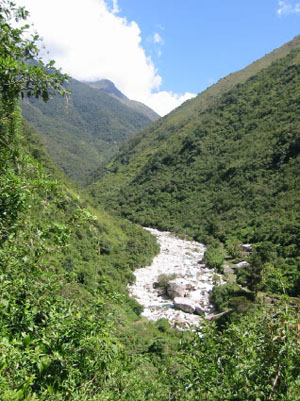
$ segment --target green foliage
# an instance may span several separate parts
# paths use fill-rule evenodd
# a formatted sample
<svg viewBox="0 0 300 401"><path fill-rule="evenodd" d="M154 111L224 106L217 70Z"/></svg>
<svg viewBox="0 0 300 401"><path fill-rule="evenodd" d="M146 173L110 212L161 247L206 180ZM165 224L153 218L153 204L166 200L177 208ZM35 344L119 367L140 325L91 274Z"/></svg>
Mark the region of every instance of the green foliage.
<svg viewBox="0 0 300 401"><path fill-rule="evenodd" d="M21 89L7 91L3 84L4 93L0 98L0 121L1 135L0 158L0 320L0 398L6 401L20 400L130 400L132 395L141 400L154 398L161 399L165 385L159 381L159 369L145 357L136 355L133 344L125 349L118 330L120 313L124 318L122 324L138 318L128 301L126 285L133 269L149 262L158 250L156 242L150 234L128 222L111 217L101 210L94 210L88 206L88 200L77 196L72 188L61 183L56 177L63 177L50 162L48 170L31 157L31 153L48 164L49 158L39 146L29 127L23 127L16 101ZM1 2L9 8L1 8L1 17L7 13L7 26L9 31L9 18L15 10L12 3ZM130 337L133 343L136 335L134 330ZM17 38L12 36L12 47ZM18 46L25 46L23 42L17 42ZM146 367L141 373L140 364ZM26 78L31 79L30 69Z"/></svg>
<svg viewBox="0 0 300 401"><path fill-rule="evenodd" d="M253 268L248 271L250 288L270 290L268 283L261 278L264 265L271 262L284 276L289 283L287 294L295 296L299 295L300 270L299 257L299 170L300 157L299 134L300 111L297 95L300 83L299 37L292 42L293 46L286 45L277 54L281 56L271 64L269 58L261 60L260 65L268 66L238 85L233 76L229 78L231 89L227 92L220 89L216 97L207 100L208 92L189 102L131 140L108 165L109 173L90 187L92 195L108 208L112 208L135 222L191 236L198 240L208 243L214 238L227 245L229 253L237 255L237 248L227 241L234 237L243 242L256 244L260 250L256 261L250 262ZM221 265L218 260L211 263Z"/></svg>
<svg viewBox="0 0 300 401"><path fill-rule="evenodd" d="M67 102L58 95L46 104L39 100L32 98L21 102L23 116L38 132L44 145L52 158L65 173L74 180L85 185L93 179L94 174L102 169L107 162L116 152L121 144L128 140L132 135L150 124L152 120L142 112L136 111L113 96L102 92L76 80L70 79L64 86L70 93Z"/></svg>
<svg viewBox="0 0 300 401"><path fill-rule="evenodd" d="M162 319L157 320L156 325L159 331L164 332L166 332L170 330L171 326L168 320L164 318L160 318Z"/></svg>
<svg viewBox="0 0 300 401"><path fill-rule="evenodd" d="M215 307L217 312L222 312L226 310L232 310L239 313L245 313L249 307L251 303L250 301L254 301L254 297L253 293L241 289L239 285L232 283L227 283L222 285L216 285L213 289L210 298L213 303Z"/></svg>
<svg viewBox="0 0 300 401"><path fill-rule="evenodd" d="M126 285L133 269L149 262L158 250L156 242L150 234L130 223L85 206L86 200L82 200L70 189L61 184L27 153L26 149L32 149L30 132L27 127L26 139L19 136L21 130L20 115L17 109L13 115L16 120L8 125L13 128L8 146L1 147L1 168L1 192L2 197L0 267L1 312L0 317L0 391L2 400L121 400L129 400L133 393L142 400L151 399L144 394L160 399L165 385L160 383L158 369L145 357L137 355L134 345L136 334L135 329L129 334L126 327L126 337L129 344L124 347L120 327L129 325L130 321L138 318L140 307L135 301L128 299ZM154 333L140 340L142 347L147 350L159 329L153 329ZM140 364L148 364L149 372L141 371ZM41 149L38 153L45 161L46 157ZM14 193L13 200L22 199L18 202L9 201ZM124 318L119 322L120 314ZM20 185L15 185L17 179Z"/></svg>
<svg viewBox="0 0 300 401"><path fill-rule="evenodd" d="M12 1L6 0L2 0L0 8L0 38L1 42L0 51L0 93L6 102L16 99L20 94L24 97L23 95L39 97L46 101L52 95L57 92L64 94L65 90L62 86L63 81L66 79L66 75L62 75L54 68L54 61L51 61L45 66L39 57L38 41L40 37L36 34L32 35L30 39L25 39L24 34L30 27L27 23L19 27L14 27L13 22L21 22L27 19L29 13L22 7L17 7ZM33 66L27 63L33 60L38 63ZM45 68L52 69L53 73L46 73Z"/></svg>
<svg viewBox="0 0 300 401"><path fill-rule="evenodd" d="M214 324L207 324L201 333L186 333L172 330L167 321L147 322L138 316L141 310L135 301L129 300L126 285L133 280L132 270L147 264L158 251L157 243L149 233L129 222L109 215L100 208L94 209L85 193L78 194L51 162L28 125L22 124L15 98L21 93L12 91L0 97L0 295L0 392L2 401L132 401L251 400L295 401L298 397L300 368L299 351L299 320L295 307L289 309L287 304L276 304L274 309L258 309L220 332ZM288 249L272 248L262 238L255 254L265 263L262 278L271 285L272 268L271 261L275 256L285 267L289 262L288 274L293 275L297 257L296 241L287 243ZM234 287L215 289L215 298L221 307L232 306L233 299L242 296ZM222 226L218 220L211 219L208 223L210 236L222 233ZM278 277L283 292L290 291L285 273ZM1 2L7 7L0 10L8 15L15 10L11 2ZM292 226L296 239L298 227ZM293 253L295 261L287 257ZM287 153L294 153L293 147Z"/></svg>
<svg viewBox="0 0 300 401"><path fill-rule="evenodd" d="M210 268L215 269L222 274L223 270L224 254L224 250L222 246L218 245L211 245L213 246L209 246L205 252L204 256L205 264Z"/></svg>
<svg viewBox="0 0 300 401"><path fill-rule="evenodd" d="M157 286L162 289L167 290L168 284L170 281L176 278L176 274L168 274L170 275L164 274L160 274L157 279Z"/></svg>
<svg viewBox="0 0 300 401"><path fill-rule="evenodd" d="M230 257L234 259L238 258L241 254L240 249L240 241L236 238L230 238L226 240L226 249Z"/></svg>
<svg viewBox="0 0 300 401"><path fill-rule="evenodd" d="M174 400L195 400L230 401L239 400L256 401L260 400L285 401L294 401L299 399L300 372L299 345L299 320L295 310L289 310L284 306L276 305L276 309L258 310L242 319L238 324L234 323L220 333L214 325L207 325L202 332L202 336L196 337L190 342L186 343L183 347L186 357L185 363L189 372L182 380L181 392L176 393Z"/></svg>

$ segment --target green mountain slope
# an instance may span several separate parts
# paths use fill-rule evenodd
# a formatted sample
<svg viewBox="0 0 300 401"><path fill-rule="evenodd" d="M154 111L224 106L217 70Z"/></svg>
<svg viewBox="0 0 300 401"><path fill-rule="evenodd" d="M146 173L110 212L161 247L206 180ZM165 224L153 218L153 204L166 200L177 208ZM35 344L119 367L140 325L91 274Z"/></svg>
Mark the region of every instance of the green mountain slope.
<svg viewBox="0 0 300 401"><path fill-rule="evenodd" d="M230 74L198 95L197 97L187 101L178 108L162 118L154 124L150 125L150 127L137 134L126 144L122 148L118 157L120 161L122 158L122 163L126 164L138 154L143 152L151 154L160 145L161 141L170 137L184 126L193 121L198 114L208 109L218 102L222 95L239 84L241 84L265 68L271 65L272 62L286 56L292 50L300 46L300 35L283 46L275 50L243 69L234 73Z"/></svg>
<svg viewBox="0 0 300 401"><path fill-rule="evenodd" d="M159 117L159 115L147 106L140 102L129 99L121 92L120 92L110 80L104 79L103 80L92 82L85 82L86 84L103 92L107 93L119 99L123 103L136 111L141 113L148 117L152 122L156 121Z"/></svg>
<svg viewBox="0 0 300 401"><path fill-rule="evenodd" d="M126 283L133 279L132 270L149 262L158 249L154 239L145 231L124 220L113 218L103 211L93 209L84 195L80 198L72 188L60 181L63 177L40 146L38 138L26 124L23 128L17 108L8 118L0 100L0 125L3 141L0 150L0 272L1 309L0 320L0 387L1 399L5 401L18 400L106 400L128 399L123 390L143 401L147 392L160 400L167 388L160 378L160 369L157 363L149 359L148 349L158 334L168 342L171 348L175 347L177 334L161 333L154 324L141 321L138 315L141 311L141 307L127 296Z"/></svg>
<svg viewBox="0 0 300 401"><path fill-rule="evenodd" d="M84 81L84 83L85 83L91 87L95 88L101 91L109 94L116 97L116 98L123 99L127 97L119 90L116 87L112 81L105 79L103 79L98 81L92 82Z"/></svg>
<svg viewBox="0 0 300 401"><path fill-rule="evenodd" d="M94 172L106 163L118 149L120 145L127 140L135 133L151 123L158 115L149 116L149 110L136 110L124 103L119 99L109 94L90 87L72 78L65 87L72 91L69 102L57 96L46 105L42 101L31 98L21 102L24 117L29 122L40 132L42 140L52 158L69 177L83 184L90 180Z"/></svg>
<svg viewBox="0 0 300 401"><path fill-rule="evenodd" d="M104 210L91 208L89 197L82 192L80 197L49 158L39 142L39 137L27 124L23 124L17 103L21 94L34 94L47 99L52 90L63 93L61 83L64 79L56 69L51 77L45 73L43 62L30 69L23 59L35 59L38 53L37 36L24 40L23 35L28 26L14 28L15 22L26 19L27 11L3 0L0 12L0 130L0 385L0 401L194 401L249 400L294 401L298 399L300 382L299 335L300 324L297 309L286 302L286 297L279 297L275 305L261 304L252 305L251 313L220 331L215 324L203 321L203 333L173 331L165 320L155 323L147 322L140 317L141 306L127 296L126 283L133 278L131 270L148 262L157 251L156 243L148 233L127 221L109 216Z"/></svg>
<svg viewBox="0 0 300 401"><path fill-rule="evenodd" d="M79 198L72 188L60 181L63 177L40 146L38 137L26 124L22 128L18 109L8 117L0 101L0 129L6 144L0 148L0 273L1 306L0 323L0 392L2 401L49 401L133 401L160 401L224 400L245 399L256 401L258 396L276 401L294 401L298 395L300 366L298 349L297 312L286 304L269 306L264 309L257 305L248 316L242 317L240 322L220 331L213 325L206 324L202 335L171 330L166 321L147 322L138 316L141 310L138 304L129 298L126 291L126 283L132 279L132 268L148 263L157 250L155 242L148 233L128 222L111 216L90 206L88 197ZM272 386L276 379L276 393Z"/></svg>
<svg viewBox="0 0 300 401"><path fill-rule="evenodd" d="M289 293L295 295L300 293L299 213L300 183L299 169L300 113L300 62L299 37L292 42L243 71L224 80L231 89L225 90L222 82L191 101L139 134L125 145L108 166L109 173L91 187L91 192L100 202L137 222L190 235L198 239L208 241L211 236L223 242L230 237L236 237L241 241L263 243L270 251L261 256L261 265L268 262L273 263L282 271ZM279 290L268 277L265 287L275 292ZM266 67L256 74L257 66ZM253 74L249 79L244 78Z"/></svg>

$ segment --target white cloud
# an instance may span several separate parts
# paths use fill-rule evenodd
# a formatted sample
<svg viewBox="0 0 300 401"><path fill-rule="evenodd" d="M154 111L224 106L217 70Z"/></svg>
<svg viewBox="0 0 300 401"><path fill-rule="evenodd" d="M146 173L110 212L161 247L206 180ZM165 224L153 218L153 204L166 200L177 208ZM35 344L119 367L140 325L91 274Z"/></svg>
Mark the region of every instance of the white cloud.
<svg viewBox="0 0 300 401"><path fill-rule="evenodd" d="M117 1L119 0L112 0L112 7L113 5L112 12L114 14L116 14L120 12L120 9L119 9Z"/></svg>
<svg viewBox="0 0 300 401"><path fill-rule="evenodd" d="M282 15L286 15L291 14L300 13L300 2L296 3L293 3L289 1L285 1L281 0L278 3L278 5L277 14L281 16Z"/></svg>
<svg viewBox="0 0 300 401"><path fill-rule="evenodd" d="M163 39L159 33L155 32L153 36L152 40L154 44L157 56L160 57L162 56L162 46L164 45L164 41Z"/></svg>
<svg viewBox="0 0 300 401"><path fill-rule="evenodd" d="M160 37L159 33L154 33L153 38L154 43L159 44L163 44L163 40L161 36Z"/></svg>
<svg viewBox="0 0 300 401"><path fill-rule="evenodd" d="M95 80L105 78L112 80L121 91L131 99L140 101L150 106L162 116L194 94L177 95L171 92L160 91L162 80L151 58L147 56L141 44L141 32L137 23L119 16L118 0L17 0L19 4L24 5L30 12L36 29L43 38L50 57L55 59L58 66L75 78L81 80ZM157 32L152 39L160 45L164 42Z"/></svg>
<svg viewBox="0 0 300 401"><path fill-rule="evenodd" d="M151 94L145 103L154 110L159 109L160 113L159 114L163 116L182 104L184 102L196 96L195 94L188 92L182 95L179 95L172 92L164 91L160 91Z"/></svg>

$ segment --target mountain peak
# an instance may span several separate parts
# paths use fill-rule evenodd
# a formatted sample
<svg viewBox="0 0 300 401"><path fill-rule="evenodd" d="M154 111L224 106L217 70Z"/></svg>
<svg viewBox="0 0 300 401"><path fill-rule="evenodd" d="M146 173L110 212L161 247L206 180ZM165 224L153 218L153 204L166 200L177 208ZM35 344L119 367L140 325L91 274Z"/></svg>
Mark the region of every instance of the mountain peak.
<svg viewBox="0 0 300 401"><path fill-rule="evenodd" d="M107 93L116 97L120 99L127 99L127 97L117 88L113 82L107 79L104 79L93 82L84 82L88 85L94 88L98 89L103 92Z"/></svg>
<svg viewBox="0 0 300 401"><path fill-rule="evenodd" d="M86 82L88 81L82 82L85 84L93 88L110 95L118 100L135 111L144 115L152 121L156 121L160 116L150 108L139 101L131 100L124 95L115 85L113 82L107 79L103 79L98 81L90 82Z"/></svg>

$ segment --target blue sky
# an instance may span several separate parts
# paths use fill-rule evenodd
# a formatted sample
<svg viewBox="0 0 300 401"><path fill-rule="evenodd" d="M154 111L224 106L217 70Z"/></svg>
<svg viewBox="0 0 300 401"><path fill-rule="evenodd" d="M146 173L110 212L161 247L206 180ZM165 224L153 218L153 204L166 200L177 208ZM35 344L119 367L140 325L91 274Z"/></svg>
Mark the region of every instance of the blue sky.
<svg viewBox="0 0 300 401"><path fill-rule="evenodd" d="M36 29L43 37L45 45L49 52L49 58L55 59L63 71L80 80L96 80L104 78L112 80L121 91L130 98L147 104L162 116L228 74L244 67L300 34L300 0L53 0L15 0L21 5L25 5L30 12Z"/></svg>
<svg viewBox="0 0 300 401"><path fill-rule="evenodd" d="M150 54L163 79L161 89L177 92L199 92L212 83L230 73L242 68L276 48L282 45L300 33L300 1L291 1L281 2L274 0L131 0L119 0L120 14L138 23L142 33L142 43L148 54ZM149 39L153 36L153 32L157 32L163 40L163 44L155 46ZM162 52L158 57L158 50Z"/></svg>

